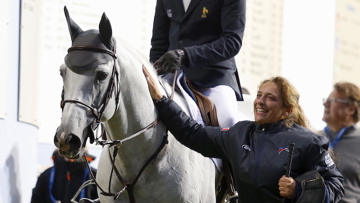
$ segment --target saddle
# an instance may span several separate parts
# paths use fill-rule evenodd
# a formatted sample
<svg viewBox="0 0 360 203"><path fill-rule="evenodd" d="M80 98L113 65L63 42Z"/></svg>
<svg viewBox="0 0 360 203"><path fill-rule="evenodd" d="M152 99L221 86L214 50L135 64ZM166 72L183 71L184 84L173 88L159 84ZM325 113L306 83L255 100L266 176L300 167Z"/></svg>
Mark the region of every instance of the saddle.
<svg viewBox="0 0 360 203"><path fill-rule="evenodd" d="M196 90L196 89L191 83L188 79L184 79L186 80L186 84L189 89L190 90L186 90L187 88L183 88L185 89L185 91L189 91L189 96L190 94L192 98L196 98L194 99L198 106L201 114L202 119L203 118L205 125L209 126L213 126L218 127L219 125L217 117L217 113L215 105L205 96L200 92Z"/></svg>

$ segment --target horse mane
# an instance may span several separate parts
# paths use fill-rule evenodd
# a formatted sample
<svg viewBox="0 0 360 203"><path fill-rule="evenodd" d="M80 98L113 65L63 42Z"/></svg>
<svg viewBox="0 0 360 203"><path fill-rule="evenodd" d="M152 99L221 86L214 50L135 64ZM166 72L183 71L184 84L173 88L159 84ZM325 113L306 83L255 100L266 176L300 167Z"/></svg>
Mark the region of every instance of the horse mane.
<svg viewBox="0 0 360 203"><path fill-rule="evenodd" d="M147 64L145 65L150 65L152 66L149 60L143 60L147 58L147 56L132 44L121 38L117 37L115 38L117 43L117 48L122 48L129 52L131 56L135 57L136 60L142 62Z"/></svg>
<svg viewBox="0 0 360 203"><path fill-rule="evenodd" d="M128 56L124 57L118 57L122 59L126 58L130 59L130 63L135 63L133 62L140 63L144 66L155 80L158 80L159 84L161 84L159 89L164 92L163 93L164 95L168 95L169 96L171 94L172 88L170 84L166 81L160 78L157 73L151 62L149 61L148 56L146 56L144 52L139 49L132 44L122 38L116 37L117 49L117 54L125 54ZM131 64L134 66L139 66L139 64Z"/></svg>

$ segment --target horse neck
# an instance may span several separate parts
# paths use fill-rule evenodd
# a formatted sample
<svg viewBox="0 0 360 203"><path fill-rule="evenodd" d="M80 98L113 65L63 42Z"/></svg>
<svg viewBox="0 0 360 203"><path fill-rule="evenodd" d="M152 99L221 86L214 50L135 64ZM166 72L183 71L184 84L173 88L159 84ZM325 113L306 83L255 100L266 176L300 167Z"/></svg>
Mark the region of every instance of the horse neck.
<svg viewBox="0 0 360 203"><path fill-rule="evenodd" d="M112 118L105 124L109 138L113 140L120 140L130 136L140 131L157 119L157 113L152 100L149 94L147 85L141 69L142 64L136 64L130 63L131 67L125 60L117 62L120 64L120 92L119 107ZM137 168L142 167L143 161L140 159L146 160L153 154L160 145L165 133L164 126L158 125L123 143L119 150L118 154L125 166L126 165L131 165Z"/></svg>

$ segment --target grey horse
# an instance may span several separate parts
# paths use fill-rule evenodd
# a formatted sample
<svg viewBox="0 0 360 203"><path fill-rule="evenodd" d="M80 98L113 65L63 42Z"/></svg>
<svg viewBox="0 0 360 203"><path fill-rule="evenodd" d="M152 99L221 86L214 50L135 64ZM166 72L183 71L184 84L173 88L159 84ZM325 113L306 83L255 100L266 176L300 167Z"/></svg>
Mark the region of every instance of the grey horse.
<svg viewBox="0 0 360 203"><path fill-rule="evenodd" d="M99 25L99 30L92 30L83 31L70 17L66 6L64 10L72 42L65 59L65 63L60 67L60 72L63 79L63 89L61 105L62 109L62 116L61 123L56 132L54 142L61 155L70 158L77 158L82 157L88 138L91 144L95 142L104 145L99 161L96 182L101 203L131 203L135 202L178 203L211 203L216 202L215 187L215 179L218 172L210 159L181 145L172 135L168 135L164 126L157 118L157 112L149 93L146 81L142 72L143 64L157 79L155 70L145 56L125 42L113 37L110 22L104 12ZM94 135L94 131L100 124L107 138L100 143ZM187 112L187 107L182 97L175 92L173 99ZM171 92L171 85L159 79L163 87L164 94Z"/></svg>

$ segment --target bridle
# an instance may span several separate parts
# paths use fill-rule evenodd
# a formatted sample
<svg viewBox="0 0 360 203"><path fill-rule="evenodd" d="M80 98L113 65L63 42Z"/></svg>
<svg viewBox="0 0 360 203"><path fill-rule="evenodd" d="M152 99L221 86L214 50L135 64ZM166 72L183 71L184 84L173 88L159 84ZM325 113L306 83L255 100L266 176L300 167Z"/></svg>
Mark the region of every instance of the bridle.
<svg viewBox="0 0 360 203"><path fill-rule="evenodd" d="M90 142L95 141L97 146L98 145L104 146L109 144L109 156L111 161L112 167L111 172L109 177L108 192L105 191L97 182L95 177L90 168L90 166L86 158L84 157L86 161L92 179L83 183L83 184L79 189L74 198L75 199L77 195L83 188L89 186L87 185L95 184L104 196L113 196L114 200L116 199L127 189L129 197L131 203L135 203L135 198L133 193L133 189L138 180L145 169L157 156L168 141L167 138L167 134L166 132L160 145L155 152L145 163L138 173L134 180L129 182L124 179L120 174L118 170L115 165L115 160L118 150L123 143L130 140L134 138L157 125L159 121L157 117L157 119L144 128L132 135L120 140L99 140L99 138L104 136L95 137L93 134L90 138ZM74 103L79 104L86 107L90 109L95 118L91 125L91 130L94 131L96 130L101 122L101 119L107 105L115 90L115 98L116 106L114 114L118 110L119 106L120 88L119 79L119 75L118 71L116 67L116 60L117 58L115 50L110 50L97 47L87 46L73 46L68 49L68 53L75 50L81 50L99 52L105 53L113 57L114 63L111 76L107 90L104 97L103 102L98 108L93 107L90 105L77 100L64 100L64 88L62 94L61 106L62 110L63 110L66 103ZM111 178L114 172L122 184L124 185L118 192L114 193L110 191L111 182ZM114 146L113 152L111 155L110 148ZM75 203L75 200L71 201ZM117 80L117 84L115 83Z"/></svg>
<svg viewBox="0 0 360 203"><path fill-rule="evenodd" d="M109 101L112 96L114 90L116 87L116 94L115 98L116 106L114 113L116 112L119 106L120 89L119 82L119 75L118 71L116 67L116 61L117 57L115 51L110 50L97 47L85 46L73 46L68 49L68 53L72 52L70 51L81 50L99 52L105 53L113 57L114 63L112 70L111 79L110 77L109 85L105 94L105 96L101 105L97 108L91 106L80 101L76 100L64 100L64 89L63 89L61 98L62 98L60 105L63 111L63 109L66 103L76 103L84 106L91 110L92 114L96 117L95 118L91 125L91 128L94 132L97 128L101 122L101 119L104 112ZM93 136L90 140L94 140ZM116 82L117 80L117 86L115 82Z"/></svg>

